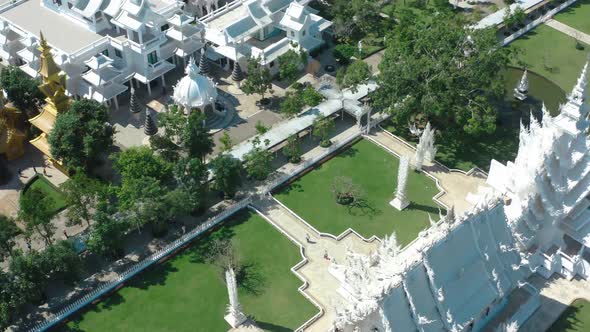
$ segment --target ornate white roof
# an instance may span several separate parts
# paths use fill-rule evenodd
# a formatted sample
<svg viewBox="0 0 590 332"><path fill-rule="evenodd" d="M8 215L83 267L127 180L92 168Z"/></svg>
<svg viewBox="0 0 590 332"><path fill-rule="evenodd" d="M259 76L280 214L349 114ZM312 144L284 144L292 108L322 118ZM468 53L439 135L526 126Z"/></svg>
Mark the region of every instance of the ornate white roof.
<svg viewBox="0 0 590 332"><path fill-rule="evenodd" d="M179 82L174 88L173 99L179 105L189 108L197 108L205 105L214 103L217 98L217 90L214 82L210 79L200 74L197 66L195 63L194 58L191 57L188 65L185 71L186 75Z"/></svg>

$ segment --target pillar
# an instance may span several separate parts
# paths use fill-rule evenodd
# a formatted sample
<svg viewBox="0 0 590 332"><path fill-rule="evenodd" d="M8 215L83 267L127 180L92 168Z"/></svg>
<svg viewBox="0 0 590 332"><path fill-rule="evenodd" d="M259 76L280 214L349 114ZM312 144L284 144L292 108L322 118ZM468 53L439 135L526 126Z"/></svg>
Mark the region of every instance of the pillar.
<svg viewBox="0 0 590 332"><path fill-rule="evenodd" d="M151 97L152 96L151 85L150 83L152 82L148 81L147 81L146 85L147 87L148 93Z"/></svg>

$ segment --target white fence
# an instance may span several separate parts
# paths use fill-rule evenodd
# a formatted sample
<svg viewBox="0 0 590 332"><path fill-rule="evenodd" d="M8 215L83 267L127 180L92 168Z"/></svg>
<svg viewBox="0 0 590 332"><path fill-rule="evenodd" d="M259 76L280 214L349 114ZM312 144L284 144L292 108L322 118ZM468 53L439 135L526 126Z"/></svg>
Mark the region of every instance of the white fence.
<svg viewBox="0 0 590 332"><path fill-rule="evenodd" d="M134 265L119 275L117 279L100 286L76 301L68 305L55 314L46 321L32 328L31 331L44 331L58 324L63 320L80 309L116 289L130 279L155 263L167 257L192 241L197 237L214 227L233 214L249 205L253 197L249 197L235 204L216 216L199 225L192 230L166 246L162 249Z"/></svg>
<svg viewBox="0 0 590 332"><path fill-rule="evenodd" d="M502 41L502 45L505 46L512 42L534 28L550 19L556 14L562 10L568 7L572 4L578 0L568 0L563 3L555 8L547 12L546 14L531 22L524 27L513 34L509 36Z"/></svg>

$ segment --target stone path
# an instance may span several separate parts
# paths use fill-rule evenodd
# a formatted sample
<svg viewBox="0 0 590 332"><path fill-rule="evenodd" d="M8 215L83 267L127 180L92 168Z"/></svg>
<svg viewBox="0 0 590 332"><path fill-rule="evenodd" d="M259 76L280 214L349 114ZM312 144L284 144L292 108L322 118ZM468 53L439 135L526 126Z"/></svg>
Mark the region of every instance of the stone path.
<svg viewBox="0 0 590 332"><path fill-rule="evenodd" d="M308 282L309 286L304 292L321 305L325 313L310 325L305 331L328 331L336 316L334 309L338 304L346 300L336 291L341 283L328 272L332 260L342 264L345 260L347 247L357 253L368 254L380 244L376 239L370 242L364 240L356 234L351 232L338 241L332 237L322 236L313 228L303 222L273 199L262 199L254 202L254 206L268 218L272 221L273 225L297 241L303 249L308 262L296 271ZM329 259L324 258L325 253L329 255ZM306 238L309 234L310 243Z"/></svg>
<svg viewBox="0 0 590 332"><path fill-rule="evenodd" d="M559 317L563 312L574 300L582 298L590 301L590 284L587 280L575 279L569 281L561 277L554 277L549 280L546 280L536 274L527 281L540 290L541 296L541 306L519 329L520 332L531 332L546 331Z"/></svg>
<svg viewBox="0 0 590 332"><path fill-rule="evenodd" d="M480 186L485 186L486 175L480 170L473 170L467 173L456 170L451 170L444 166L438 163L424 163L423 170L437 179L440 185L446 192L437 199L448 207L454 206L455 211L458 215L463 213L470 209L472 205L466 199L468 193L476 193ZM415 149L399 139L388 133L383 128L372 132L368 137L383 145L397 154L403 156L413 157Z"/></svg>
<svg viewBox="0 0 590 332"><path fill-rule="evenodd" d="M545 24L567 35L577 39L582 42L590 45L590 35L587 34L565 24L553 19L550 19L545 22Z"/></svg>

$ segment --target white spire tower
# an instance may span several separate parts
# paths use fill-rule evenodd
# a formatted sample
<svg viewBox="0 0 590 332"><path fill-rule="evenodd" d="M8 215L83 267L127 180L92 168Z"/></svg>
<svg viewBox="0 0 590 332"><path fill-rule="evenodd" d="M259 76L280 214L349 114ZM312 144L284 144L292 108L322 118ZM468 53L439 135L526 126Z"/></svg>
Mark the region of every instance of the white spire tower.
<svg viewBox="0 0 590 332"><path fill-rule="evenodd" d="M529 85L527 73L528 75L528 72L526 68L525 70L518 85L514 90L514 97L519 100L523 101L527 99L528 89Z"/></svg>
<svg viewBox="0 0 590 332"><path fill-rule="evenodd" d="M419 142L416 148L416 152L414 156L414 168L421 171L424 161L429 163L434 161L436 153L436 148L434 145L435 139L434 135L435 131L428 122L425 128L422 132Z"/></svg>
<svg viewBox="0 0 590 332"><path fill-rule="evenodd" d="M238 327L247 320L247 318L242 311L238 299L237 286L235 274L233 268L229 267L225 272L226 282L228 290L229 300L229 304L227 308L227 315L223 318L234 328Z"/></svg>
<svg viewBox="0 0 590 332"><path fill-rule="evenodd" d="M407 180L409 173L409 159L406 155L400 158L400 162L398 172L398 184L395 198L389 204L401 211L407 207L410 203L406 196L407 186Z"/></svg>

